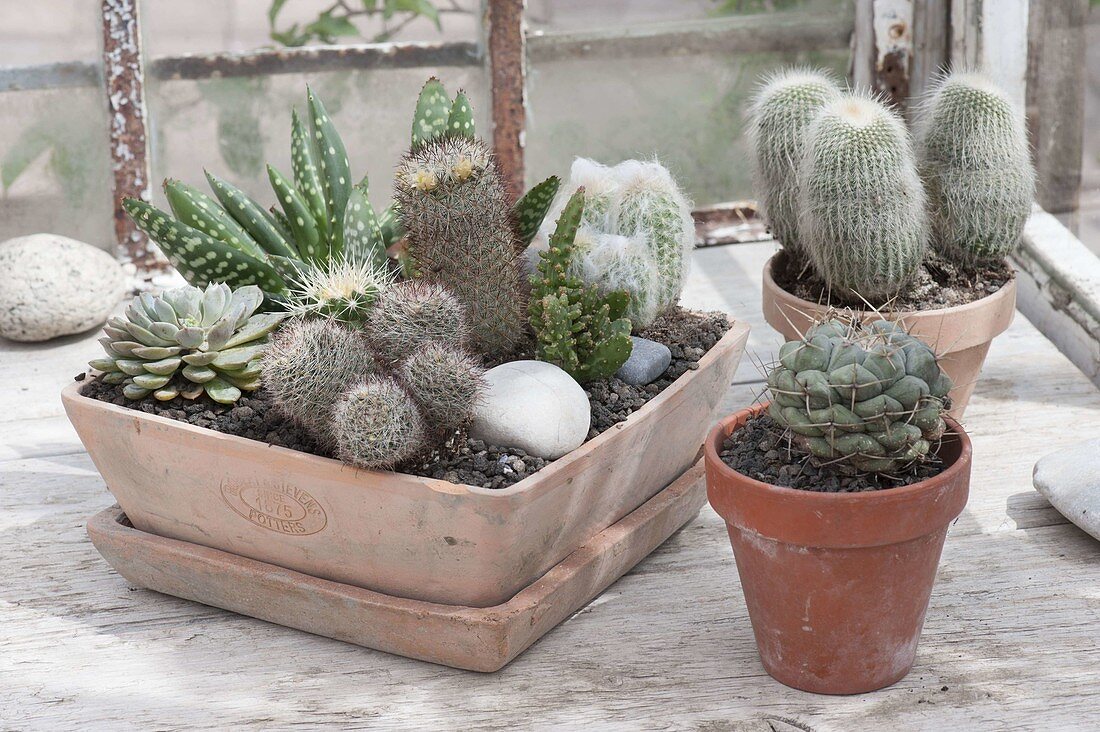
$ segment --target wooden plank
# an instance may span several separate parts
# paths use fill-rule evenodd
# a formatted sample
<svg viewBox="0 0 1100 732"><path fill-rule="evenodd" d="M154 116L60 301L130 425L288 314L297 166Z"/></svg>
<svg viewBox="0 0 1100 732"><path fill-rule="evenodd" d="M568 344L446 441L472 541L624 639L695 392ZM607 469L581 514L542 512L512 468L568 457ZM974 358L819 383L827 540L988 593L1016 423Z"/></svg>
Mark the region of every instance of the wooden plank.
<svg viewBox="0 0 1100 732"><path fill-rule="evenodd" d="M925 94L934 78L947 65L949 57L949 35L950 0L916 0L913 9L913 53L910 68L910 96L915 99Z"/></svg>
<svg viewBox="0 0 1100 732"><path fill-rule="evenodd" d="M1089 0L1063 0L1059 2L1032 2L1029 17L1026 104L1030 139L1038 175L1036 197L1041 207L1053 213L1076 212L1079 206L1083 158L1082 153L1085 115L1084 106L1086 67L1084 62L1086 45L1085 28L1089 13Z"/></svg>
<svg viewBox="0 0 1100 732"><path fill-rule="evenodd" d="M855 30L852 39L852 78L856 86L870 89L881 94L898 109L905 110L909 95L913 45L914 0L868 0L856 3Z"/></svg>
<svg viewBox="0 0 1100 732"><path fill-rule="evenodd" d="M1094 691L1100 679L1092 638L1100 606L1100 545L1063 520L1030 486L1030 467L1038 456L1100 431L1100 393L1024 318L994 342L966 421L976 449L971 501L949 535L915 670L892 689L858 697L828 698L793 691L770 680L759 665L724 527L709 508L647 560L500 673L484 677L369 651L142 590L131 590L96 554L84 535L83 520L113 502L87 454L50 454L0 463L0 728L268 728L292 725L502 729L558 726L708 728L741 730L924 729L1080 729L1100 726ZM760 270L774 244L719 247L697 252L685 303L736 312L755 327L748 346L761 359L777 347L778 337L759 320ZM9 351L0 356L0 376L15 378L25 372L26 394L56 399L58 383L37 387L32 368L47 382L79 366L96 349L90 338L45 348ZM760 381L749 369L723 400L730 410L750 401ZM3 391L0 412L37 410ZM36 427L48 440L57 435L48 418Z"/></svg>
<svg viewBox="0 0 1100 732"><path fill-rule="evenodd" d="M113 176L112 196L115 203L114 215L117 244L116 255L124 261L133 263L141 273L168 269L167 261L144 233L130 219L122 208L122 199L129 197L148 201L151 197L148 125L144 89L144 66L139 25L139 10L136 0L101 0L105 91L110 120L110 148Z"/></svg>

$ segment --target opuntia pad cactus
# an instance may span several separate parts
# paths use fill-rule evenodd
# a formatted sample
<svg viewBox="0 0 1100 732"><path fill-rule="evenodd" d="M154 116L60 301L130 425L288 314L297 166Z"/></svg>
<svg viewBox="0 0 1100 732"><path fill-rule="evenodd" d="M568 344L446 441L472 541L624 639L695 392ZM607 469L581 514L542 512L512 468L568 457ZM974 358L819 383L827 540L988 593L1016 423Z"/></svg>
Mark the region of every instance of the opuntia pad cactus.
<svg viewBox="0 0 1100 732"><path fill-rule="evenodd" d="M797 180L798 167L803 157L805 132L816 115L823 107L841 96L841 91L835 80L824 71L797 68L780 72L765 79L751 104L749 129L754 163L754 186L762 212L775 238L785 249L797 253L801 251L798 235Z"/></svg>
<svg viewBox="0 0 1100 732"><path fill-rule="evenodd" d="M944 256L965 266L999 261L1015 248L1031 209L1035 191L1035 174L1031 164L1023 115L991 80L978 73L955 73L945 77L933 87L922 105L917 127L918 160L928 193L934 245Z"/></svg>
<svg viewBox="0 0 1100 732"><path fill-rule="evenodd" d="M945 429L944 415L952 382L940 368L933 350L894 321L876 321L866 325L834 319L819 324L807 332L804 339L787 342L781 347L779 362L768 374L768 386L772 399L768 410L773 419L792 433L793 442L819 460L845 464L857 471L890 474L926 457Z"/></svg>
<svg viewBox="0 0 1100 732"><path fill-rule="evenodd" d="M907 130L899 116L874 99L850 93L826 105L807 129L804 154L798 173L799 240L814 268L831 289L869 299L880 299L894 296L916 273L927 250L928 230L924 195Z"/></svg>

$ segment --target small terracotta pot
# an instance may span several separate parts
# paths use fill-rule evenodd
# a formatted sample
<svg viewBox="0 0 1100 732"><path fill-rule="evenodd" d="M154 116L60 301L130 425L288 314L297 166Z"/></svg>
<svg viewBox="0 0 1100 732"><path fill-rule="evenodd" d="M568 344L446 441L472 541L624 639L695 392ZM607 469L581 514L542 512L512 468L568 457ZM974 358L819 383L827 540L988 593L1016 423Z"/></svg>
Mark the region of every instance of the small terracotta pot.
<svg viewBox="0 0 1100 732"><path fill-rule="evenodd" d="M762 664L771 676L790 687L822 694L857 694L889 686L904 677L914 664L917 645L948 526L961 512L967 501L971 462L971 443L956 421L948 419L948 431L938 453L948 467L935 477L904 487L861 493L824 493L785 488L757 481L732 470L718 457L724 439L767 406L761 405L730 415L710 432L705 447L708 499L715 511L725 519Z"/></svg>
<svg viewBox="0 0 1100 732"><path fill-rule="evenodd" d="M910 332L924 340L940 357L941 366L956 385L950 393L952 404L950 415L956 419L962 418L993 338L1005 331L1011 323L1015 312L1016 280L1012 279L994 293L977 301L953 307L922 311L905 311L882 313L882 317L903 322ZM829 311L829 306L802 299L777 286L772 276L773 256L765 265L763 273L762 306L765 321L789 340L799 338ZM862 314L864 320L876 319L881 316L873 311Z"/></svg>

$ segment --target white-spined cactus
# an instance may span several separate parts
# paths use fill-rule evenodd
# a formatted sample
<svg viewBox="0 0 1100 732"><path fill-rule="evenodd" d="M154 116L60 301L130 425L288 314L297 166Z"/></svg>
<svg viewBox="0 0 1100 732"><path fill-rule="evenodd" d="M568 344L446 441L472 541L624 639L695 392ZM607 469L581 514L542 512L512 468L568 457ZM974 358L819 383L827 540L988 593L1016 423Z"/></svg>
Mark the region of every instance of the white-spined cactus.
<svg viewBox="0 0 1100 732"><path fill-rule="evenodd" d="M104 329L106 337L99 339L108 357L91 361L89 366L102 372L103 382L123 385L123 396L136 401L151 394L158 400L165 401L181 396L193 400L204 392L215 401L227 404L235 403L243 391L255 390L260 384L260 361L267 346L267 336L284 316L280 314L254 314L264 298L259 286L245 286L234 291L223 283L212 283L204 290L189 286L169 290L159 295L144 293L132 300L122 317L110 317Z"/></svg>
<svg viewBox="0 0 1100 732"><path fill-rule="evenodd" d="M787 251L800 252L798 232L797 179L798 168L803 156L806 129L823 107L841 96L840 86L825 70L794 68L776 73L764 79L751 104L749 130L754 162L754 185L764 217L774 237Z"/></svg>
<svg viewBox="0 0 1100 732"><path fill-rule="evenodd" d="M335 405L335 427L337 454L342 461L362 467L371 468L389 467L412 458L425 449L428 429L414 399L396 380L385 376L370 376L363 382L351 387Z"/></svg>
<svg viewBox="0 0 1100 732"><path fill-rule="evenodd" d="M867 324L831 319L810 329L803 340L788 341L781 347L779 363L768 373L768 387L772 397L768 413L782 426L790 430L795 443L816 458L849 465L854 470L888 474L924 458L945 430L944 414L951 380L943 373L931 348L892 321L877 321Z"/></svg>
<svg viewBox="0 0 1100 732"><path fill-rule="evenodd" d="M804 153L798 173L799 240L815 270L833 290L872 299L894 296L915 275L927 250L928 232L924 193L906 127L898 115L873 98L858 94L847 94L825 106L807 129Z"/></svg>
<svg viewBox="0 0 1100 732"><path fill-rule="evenodd" d="M556 220L577 190L584 188L584 213L575 257L570 267L571 273L606 293L625 291L632 296L625 315L636 329L646 327L661 313L677 303L688 273L691 250L694 246L694 228L690 203L667 169L656 162L629 160L612 167L579 157L572 165L570 179L562 188L547 220Z"/></svg>
<svg viewBox="0 0 1100 732"><path fill-rule="evenodd" d="M939 80L922 102L916 128L918 160L928 193L934 245L944 256L965 266L999 261L1015 248L1031 209L1035 187L1035 175L1031 164L1023 115L991 80L979 73L963 72L948 75Z"/></svg>

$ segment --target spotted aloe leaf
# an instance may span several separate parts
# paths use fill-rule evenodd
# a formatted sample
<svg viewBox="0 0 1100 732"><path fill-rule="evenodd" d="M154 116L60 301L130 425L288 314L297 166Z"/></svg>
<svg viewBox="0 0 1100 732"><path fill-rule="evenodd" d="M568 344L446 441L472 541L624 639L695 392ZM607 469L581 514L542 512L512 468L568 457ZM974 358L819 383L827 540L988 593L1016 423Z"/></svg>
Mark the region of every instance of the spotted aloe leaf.
<svg viewBox="0 0 1100 732"><path fill-rule="evenodd" d="M344 227L344 255L353 262L372 260L381 267L385 265L387 257L383 240L383 234L365 191L360 185L353 188L345 214Z"/></svg>
<svg viewBox="0 0 1100 732"><path fill-rule="evenodd" d="M342 223L351 188L350 164L344 144L329 116L322 101L307 87L307 95L309 114L309 129L316 154L315 159L319 166L328 217L326 227L330 233L333 249L339 251L342 240Z"/></svg>
<svg viewBox="0 0 1100 732"><path fill-rule="evenodd" d="M446 128L451 111L451 102L443 85L436 77L432 77L424 84L417 101L412 126L412 147L414 151L426 142L443 133Z"/></svg>
<svg viewBox="0 0 1100 732"><path fill-rule="evenodd" d="M177 219L186 224L230 245L246 254L262 261L266 258L266 253L245 229L223 209L219 202L193 187L179 181L167 179L164 183L165 194L171 208Z"/></svg>
<svg viewBox="0 0 1100 732"><path fill-rule="evenodd" d="M265 213L263 208L240 189L206 171L206 177L216 197L225 209L252 237L267 253L298 259L300 255L296 247L282 234Z"/></svg>
<svg viewBox="0 0 1100 732"><path fill-rule="evenodd" d="M528 191L516 204L513 210L518 245L522 249L526 248L537 233L545 217L560 186L560 179L556 176L551 176Z"/></svg>
<svg viewBox="0 0 1100 732"><path fill-rule="evenodd" d="M298 116L297 111L292 110L292 140L291 149L292 168L295 184L308 205L317 223L326 231L329 218L323 185L318 164L314 156L315 147L311 142L308 129Z"/></svg>
<svg viewBox="0 0 1100 732"><path fill-rule="evenodd" d="M203 287L212 282L223 282L232 286L256 285L265 291L279 294L285 291L285 284L273 268L261 261L243 253L233 247L179 221L148 203L135 199L126 199L123 203L124 208L138 227L152 238L173 265L190 284Z"/></svg>
<svg viewBox="0 0 1100 732"><path fill-rule="evenodd" d="M328 255L328 243L323 239L307 203L297 189L273 166L268 165L267 168L271 184L285 215L288 226L293 234L299 251L305 259L315 261L325 259Z"/></svg>
<svg viewBox="0 0 1100 732"><path fill-rule="evenodd" d="M387 248L402 238L406 234L401 223L400 214L396 201L394 202L377 217L377 221L382 234L383 245Z"/></svg>
<svg viewBox="0 0 1100 732"><path fill-rule="evenodd" d="M459 91L456 96L451 106L446 125L447 134L460 136L472 139L475 137L475 128L472 109L469 100L463 91Z"/></svg>

